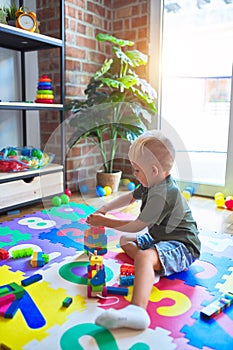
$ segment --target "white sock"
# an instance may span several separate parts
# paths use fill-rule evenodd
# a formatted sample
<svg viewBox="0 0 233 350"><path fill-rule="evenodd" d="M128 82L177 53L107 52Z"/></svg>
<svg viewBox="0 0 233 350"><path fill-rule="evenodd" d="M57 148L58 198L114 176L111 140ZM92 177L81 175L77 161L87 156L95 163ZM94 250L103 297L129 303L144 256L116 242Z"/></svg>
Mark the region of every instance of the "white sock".
<svg viewBox="0 0 233 350"><path fill-rule="evenodd" d="M135 305L131 304L120 310L110 309L105 311L99 316L97 318L95 322L97 325L102 326L108 329L119 328L130 328L139 330L148 328L150 321L149 315L147 313L145 309Z"/></svg>

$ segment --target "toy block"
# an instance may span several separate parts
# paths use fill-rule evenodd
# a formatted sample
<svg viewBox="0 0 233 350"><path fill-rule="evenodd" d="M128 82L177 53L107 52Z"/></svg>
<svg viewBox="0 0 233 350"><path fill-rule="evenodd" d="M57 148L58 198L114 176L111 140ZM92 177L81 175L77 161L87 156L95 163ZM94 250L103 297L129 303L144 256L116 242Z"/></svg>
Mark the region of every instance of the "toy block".
<svg viewBox="0 0 233 350"><path fill-rule="evenodd" d="M222 298L217 300L215 300L201 310L200 315L202 319L207 320L208 320L214 317L219 314L227 308L233 304L233 293L229 292L225 294L224 294Z"/></svg>
<svg viewBox="0 0 233 350"><path fill-rule="evenodd" d="M134 265L124 264L122 266L121 264L120 271L120 275L134 275Z"/></svg>
<svg viewBox="0 0 233 350"><path fill-rule="evenodd" d="M25 249L13 250L11 254L12 254L12 258L15 259L31 256L33 253L33 249L31 248L23 248Z"/></svg>
<svg viewBox="0 0 233 350"><path fill-rule="evenodd" d="M134 284L134 280L135 276L133 275L127 276L129 275L123 275L121 276L120 277L120 285L125 286L132 286Z"/></svg>
<svg viewBox="0 0 233 350"><path fill-rule="evenodd" d="M7 285L1 286L1 288L8 288L8 293L6 294L13 294L17 297L15 298L18 299L22 298L22 297L25 291L21 286L14 282L11 283Z"/></svg>
<svg viewBox="0 0 233 350"><path fill-rule="evenodd" d="M94 235L105 234L105 227L101 226L102 227L96 227L92 226L86 230L84 231L88 234Z"/></svg>
<svg viewBox="0 0 233 350"><path fill-rule="evenodd" d="M63 301L62 306L65 307L69 307L73 301L74 300L70 297L66 297Z"/></svg>
<svg viewBox="0 0 233 350"><path fill-rule="evenodd" d="M48 261L49 263L49 255L45 254L42 252L33 252L30 264L31 264L32 267L43 267Z"/></svg>
<svg viewBox="0 0 233 350"><path fill-rule="evenodd" d="M0 287L0 297L3 295L8 294L10 289L6 287Z"/></svg>
<svg viewBox="0 0 233 350"><path fill-rule="evenodd" d="M91 284L94 286L101 285L99 284L104 284L105 280L105 273L103 269L100 269L91 280Z"/></svg>
<svg viewBox="0 0 233 350"><path fill-rule="evenodd" d="M21 281L21 283L23 286L27 286L36 282L40 281L42 279L42 275L38 274L35 274Z"/></svg>
<svg viewBox="0 0 233 350"><path fill-rule="evenodd" d="M15 300L16 298L17 297L13 294L6 294L8 295L1 296L0 299L0 306L5 305L3 304L7 304Z"/></svg>
<svg viewBox="0 0 233 350"><path fill-rule="evenodd" d="M13 318L15 314L19 308L19 307L21 300L22 299L16 299L16 301L15 299L7 309L4 315L4 318Z"/></svg>
<svg viewBox="0 0 233 350"><path fill-rule="evenodd" d="M92 255L90 259L90 263L91 265L95 265L99 264L101 267L103 263L103 257L101 256L94 255L93 256Z"/></svg>
<svg viewBox="0 0 233 350"><path fill-rule="evenodd" d="M7 259L9 256L9 252L4 249L1 248L0 251L0 259L3 260Z"/></svg>
<svg viewBox="0 0 233 350"><path fill-rule="evenodd" d="M123 288L107 286L103 288L103 296L106 296L110 294L117 295L127 296L128 294L128 290L127 288Z"/></svg>

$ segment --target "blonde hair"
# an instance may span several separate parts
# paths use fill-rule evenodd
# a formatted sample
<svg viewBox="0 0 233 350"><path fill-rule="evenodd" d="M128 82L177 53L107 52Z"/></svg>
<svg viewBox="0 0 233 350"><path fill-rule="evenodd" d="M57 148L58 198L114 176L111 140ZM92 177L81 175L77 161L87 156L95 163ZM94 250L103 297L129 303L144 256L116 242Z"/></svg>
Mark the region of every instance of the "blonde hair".
<svg viewBox="0 0 233 350"><path fill-rule="evenodd" d="M173 145L169 139L160 131L156 130L151 130L146 132L135 140L130 147L128 155L130 160L135 163L139 162L148 165L148 163L161 167L163 171L170 172L171 168L172 168L175 156L175 150Z"/></svg>

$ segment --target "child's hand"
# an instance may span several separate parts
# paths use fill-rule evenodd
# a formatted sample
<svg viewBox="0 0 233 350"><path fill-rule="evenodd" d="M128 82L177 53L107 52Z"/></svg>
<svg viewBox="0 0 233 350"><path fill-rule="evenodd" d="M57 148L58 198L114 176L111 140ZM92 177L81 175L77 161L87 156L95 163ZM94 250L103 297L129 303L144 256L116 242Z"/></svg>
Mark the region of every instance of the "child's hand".
<svg viewBox="0 0 233 350"><path fill-rule="evenodd" d="M105 216L103 214L99 213L95 212L97 213L90 214L87 218L86 223L89 225L98 227L101 226L105 226L104 223Z"/></svg>

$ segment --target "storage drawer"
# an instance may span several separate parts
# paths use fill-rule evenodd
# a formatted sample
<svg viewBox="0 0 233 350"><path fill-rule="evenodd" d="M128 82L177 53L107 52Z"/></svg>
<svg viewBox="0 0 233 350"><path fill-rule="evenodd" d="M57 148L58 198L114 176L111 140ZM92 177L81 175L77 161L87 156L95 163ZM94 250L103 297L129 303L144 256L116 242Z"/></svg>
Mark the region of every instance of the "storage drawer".
<svg viewBox="0 0 233 350"><path fill-rule="evenodd" d="M21 204L25 204L32 201L41 199L45 197L54 195L63 192L63 175L62 171L46 174L40 176L30 177L24 179L12 181L0 184L0 209L15 206Z"/></svg>

